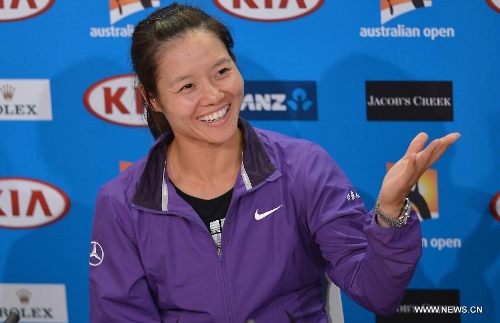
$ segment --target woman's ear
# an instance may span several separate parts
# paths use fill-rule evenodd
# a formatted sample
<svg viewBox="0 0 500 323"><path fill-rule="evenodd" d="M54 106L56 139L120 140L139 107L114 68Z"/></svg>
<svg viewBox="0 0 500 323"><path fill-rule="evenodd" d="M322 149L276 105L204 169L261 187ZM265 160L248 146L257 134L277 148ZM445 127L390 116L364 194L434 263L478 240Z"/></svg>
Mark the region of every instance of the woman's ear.
<svg viewBox="0 0 500 323"><path fill-rule="evenodd" d="M146 92L143 85L139 84L138 88L141 96L142 101L144 102L146 106L154 112L161 112L160 105L159 103L154 96Z"/></svg>

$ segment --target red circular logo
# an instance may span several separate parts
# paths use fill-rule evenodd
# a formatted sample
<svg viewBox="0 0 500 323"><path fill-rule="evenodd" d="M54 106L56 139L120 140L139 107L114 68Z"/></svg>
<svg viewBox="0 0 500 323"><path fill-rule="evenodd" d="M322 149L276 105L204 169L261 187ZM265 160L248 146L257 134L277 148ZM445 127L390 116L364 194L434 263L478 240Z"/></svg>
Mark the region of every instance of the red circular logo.
<svg viewBox="0 0 500 323"><path fill-rule="evenodd" d="M493 196L493 197L490 202L490 210L493 216L496 220L500 222L500 191Z"/></svg>

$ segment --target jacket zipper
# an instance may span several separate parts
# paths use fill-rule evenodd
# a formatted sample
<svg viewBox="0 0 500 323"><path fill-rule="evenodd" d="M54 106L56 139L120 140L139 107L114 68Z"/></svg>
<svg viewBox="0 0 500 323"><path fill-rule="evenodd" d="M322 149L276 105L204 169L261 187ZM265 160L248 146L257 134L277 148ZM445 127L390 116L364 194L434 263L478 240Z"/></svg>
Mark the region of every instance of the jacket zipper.
<svg viewBox="0 0 500 323"><path fill-rule="evenodd" d="M227 291L227 280L226 275L223 264L222 251L222 241L223 243L222 234L223 229L221 232L221 240L220 247L216 244L206 226L203 226L194 220L188 217L178 213L169 213L174 214L183 218L187 219L192 222L199 227L205 232L207 233L209 238L212 242L216 250L220 266L223 283L223 294L224 300L226 304L227 322L230 323L232 322L231 316L231 312L229 306L228 296Z"/></svg>
<svg viewBox="0 0 500 323"><path fill-rule="evenodd" d="M182 214L174 212L154 211L150 209L138 206L139 205L132 205L136 208L150 213L165 215L175 215L183 218L193 223L197 226L203 231L207 233L214 246L216 250L220 265L223 282L223 296L226 304L227 322L230 323L232 322L232 315L231 310L229 304L229 299L227 291L227 279L223 264L222 249L222 245L223 241L222 237L224 229L221 232L221 242L220 247L216 244L207 228L203 226L191 218ZM230 210L237 200L248 193L250 191L246 191L234 197L229 206L226 214L229 214ZM257 186L252 189L254 189L263 185L263 182Z"/></svg>
<svg viewBox="0 0 500 323"><path fill-rule="evenodd" d="M222 247L224 231L225 231L223 227L221 234L221 243L220 247L216 248L218 249L218 254L220 262L224 288L223 289L225 299L227 316L227 322L230 323L232 322L232 313L231 309L229 305L229 297L227 291L227 280L226 273L224 269L222 254ZM227 215L231 213L229 212L233 206L240 198L248 193L248 191L246 191L234 197L230 203L226 215L226 220L227 220ZM224 226L225 228L227 225L226 226L227 221L226 222Z"/></svg>

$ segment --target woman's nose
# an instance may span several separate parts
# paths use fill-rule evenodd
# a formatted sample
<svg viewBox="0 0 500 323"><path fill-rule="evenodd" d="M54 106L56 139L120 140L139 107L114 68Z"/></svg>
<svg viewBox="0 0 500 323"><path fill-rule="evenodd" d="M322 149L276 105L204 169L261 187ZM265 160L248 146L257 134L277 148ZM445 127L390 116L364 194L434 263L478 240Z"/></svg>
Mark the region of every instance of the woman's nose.
<svg viewBox="0 0 500 323"><path fill-rule="evenodd" d="M213 82L207 81L202 85L202 89L201 94L200 103L204 106L217 104L222 98L224 96L222 91Z"/></svg>

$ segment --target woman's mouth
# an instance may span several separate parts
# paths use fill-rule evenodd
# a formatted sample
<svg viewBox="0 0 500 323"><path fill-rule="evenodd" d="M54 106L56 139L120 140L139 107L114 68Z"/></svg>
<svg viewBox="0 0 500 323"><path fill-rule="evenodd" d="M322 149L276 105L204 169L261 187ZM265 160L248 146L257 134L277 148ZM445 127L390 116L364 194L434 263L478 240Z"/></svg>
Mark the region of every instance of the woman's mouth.
<svg viewBox="0 0 500 323"><path fill-rule="evenodd" d="M229 108L229 105L226 105L225 107L220 110L210 114L200 117L197 118L198 120L209 123L215 122L225 117Z"/></svg>

